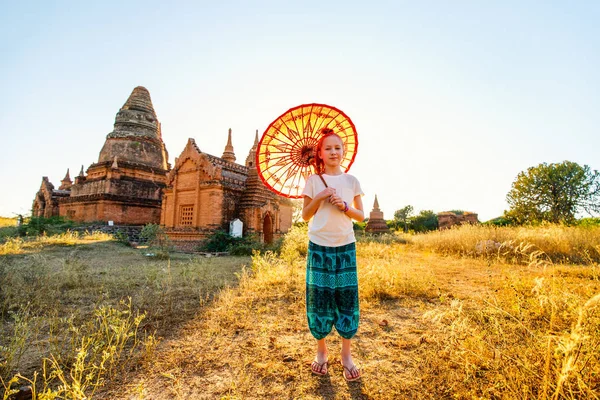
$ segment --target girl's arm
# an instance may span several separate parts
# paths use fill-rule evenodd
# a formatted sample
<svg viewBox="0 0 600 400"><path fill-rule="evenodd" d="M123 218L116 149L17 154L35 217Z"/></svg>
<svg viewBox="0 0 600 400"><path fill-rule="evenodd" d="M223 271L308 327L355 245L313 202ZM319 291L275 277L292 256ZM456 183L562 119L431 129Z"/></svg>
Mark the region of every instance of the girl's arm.
<svg viewBox="0 0 600 400"><path fill-rule="evenodd" d="M347 216L361 223L364 219L364 213L363 208L362 199L360 195L356 195L353 200L352 204L348 204L348 210L345 212ZM344 211L346 205L342 198L336 195L332 195L329 200L331 204L337 207L340 211Z"/></svg>
<svg viewBox="0 0 600 400"><path fill-rule="evenodd" d="M353 203L352 205L348 204L348 209L346 213L349 217L361 223L364 219L364 214L363 207L362 198L359 194L354 197Z"/></svg>
<svg viewBox="0 0 600 400"><path fill-rule="evenodd" d="M302 213L302 217L304 221L309 221L314 215L318 209L322 201L326 199L335 194L335 189L331 188L326 188L326 189L317 194L314 199L308 196L304 196L304 201Z"/></svg>

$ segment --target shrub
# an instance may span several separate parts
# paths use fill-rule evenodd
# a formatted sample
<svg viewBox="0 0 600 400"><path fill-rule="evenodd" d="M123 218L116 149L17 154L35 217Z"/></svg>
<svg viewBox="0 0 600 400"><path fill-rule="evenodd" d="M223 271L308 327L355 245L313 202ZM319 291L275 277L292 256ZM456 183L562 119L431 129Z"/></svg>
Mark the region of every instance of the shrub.
<svg viewBox="0 0 600 400"><path fill-rule="evenodd" d="M18 232L20 236L54 235L64 233L73 227L74 223L59 216L54 216L49 218L41 217L32 217L25 223L18 227Z"/></svg>
<svg viewBox="0 0 600 400"><path fill-rule="evenodd" d="M308 250L308 229L307 225L302 226L293 226L284 237L281 246L280 253L280 257L289 264L292 264L296 259L306 257Z"/></svg>
<svg viewBox="0 0 600 400"><path fill-rule="evenodd" d="M232 255L240 256L243 255L252 255L254 251L262 252L268 249L273 249L277 250L281 242L276 242L270 245L266 245L260 242L257 237L253 235L249 235L241 237L234 237L222 230L218 230L208 237L208 238L200 247L200 251L213 252L228 252Z"/></svg>
<svg viewBox="0 0 600 400"><path fill-rule="evenodd" d="M172 244L169 238L164 230L160 225L154 224L146 224L142 229L140 233L140 239L145 240L149 248L155 251L155 257L164 259L169 258L170 253L172 249Z"/></svg>

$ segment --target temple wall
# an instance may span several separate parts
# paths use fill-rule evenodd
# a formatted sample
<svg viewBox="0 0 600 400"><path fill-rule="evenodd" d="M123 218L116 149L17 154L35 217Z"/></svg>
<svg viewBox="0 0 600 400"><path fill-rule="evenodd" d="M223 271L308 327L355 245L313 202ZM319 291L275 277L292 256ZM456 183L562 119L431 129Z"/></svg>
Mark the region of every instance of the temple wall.
<svg viewBox="0 0 600 400"><path fill-rule="evenodd" d="M292 227L293 207L290 205L281 204L280 207L279 229L278 230L282 232L287 232Z"/></svg>
<svg viewBox="0 0 600 400"><path fill-rule="evenodd" d="M145 140L141 137L137 137L134 141L130 136L124 138L111 138L107 139L100 153L99 162L112 162L115 155L121 160L148 165L158 168L167 169L162 146L155 140ZM135 126L131 129L137 129Z"/></svg>
<svg viewBox="0 0 600 400"><path fill-rule="evenodd" d="M112 169L112 163L92 164L87 171L86 180L92 180L110 178L112 177L117 179L122 176L126 176L130 178L146 181L157 182L162 184L166 184L166 171L159 169L153 169L149 167L139 166L137 167L139 168L129 167L131 164L117 161L118 169Z"/></svg>
<svg viewBox="0 0 600 400"><path fill-rule="evenodd" d="M116 224L129 225L140 225L150 223L160 223L160 206L134 204L108 200L98 200L100 201L59 203L59 215L68 219L79 222L112 221Z"/></svg>

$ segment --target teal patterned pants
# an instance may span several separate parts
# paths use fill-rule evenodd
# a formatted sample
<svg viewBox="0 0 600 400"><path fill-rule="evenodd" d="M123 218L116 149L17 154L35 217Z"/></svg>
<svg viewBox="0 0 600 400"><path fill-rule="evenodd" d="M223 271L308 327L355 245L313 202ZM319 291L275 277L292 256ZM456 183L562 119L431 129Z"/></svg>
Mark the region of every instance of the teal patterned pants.
<svg viewBox="0 0 600 400"><path fill-rule="evenodd" d="M333 325L343 338L350 339L357 333L359 318L359 307L356 256L356 244L352 243L337 247L330 247L322 246L309 242L307 259L306 280L306 306L308 323L311 334L319 341L330 333Z"/></svg>

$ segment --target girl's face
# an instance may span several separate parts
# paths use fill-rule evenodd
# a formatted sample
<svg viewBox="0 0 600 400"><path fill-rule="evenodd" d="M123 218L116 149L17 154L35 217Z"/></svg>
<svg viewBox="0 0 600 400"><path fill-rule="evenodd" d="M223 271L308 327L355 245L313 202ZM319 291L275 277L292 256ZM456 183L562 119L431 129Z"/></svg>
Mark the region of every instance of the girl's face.
<svg viewBox="0 0 600 400"><path fill-rule="evenodd" d="M319 152L319 156L327 167L338 167L342 161L343 155L343 142L337 135L331 135L326 137L323 141L322 146Z"/></svg>

